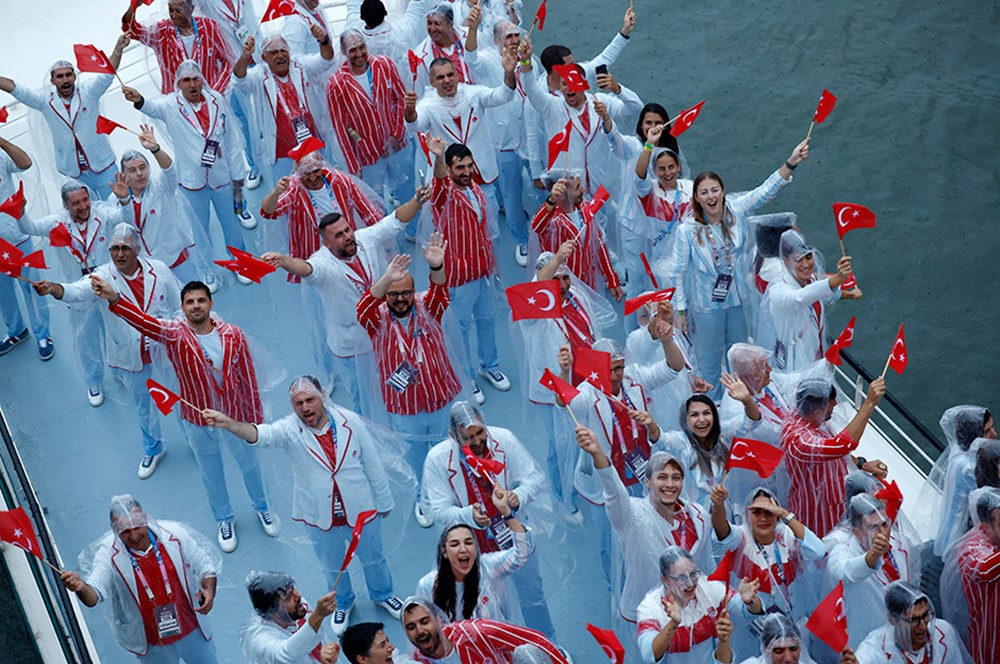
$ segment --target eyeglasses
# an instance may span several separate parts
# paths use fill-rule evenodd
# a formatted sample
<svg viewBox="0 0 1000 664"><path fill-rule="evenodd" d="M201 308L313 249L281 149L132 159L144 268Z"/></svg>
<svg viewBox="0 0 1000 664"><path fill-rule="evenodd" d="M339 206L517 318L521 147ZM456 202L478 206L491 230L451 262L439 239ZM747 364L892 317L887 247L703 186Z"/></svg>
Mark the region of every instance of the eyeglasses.
<svg viewBox="0 0 1000 664"><path fill-rule="evenodd" d="M405 290L401 291L393 291L387 292L386 296L388 300L405 299L409 299L413 295L414 291L412 290Z"/></svg>
<svg viewBox="0 0 1000 664"><path fill-rule="evenodd" d="M672 581L685 585L692 583L696 583L701 574L700 570L696 569L688 573L674 576L669 574L666 578Z"/></svg>
<svg viewBox="0 0 1000 664"><path fill-rule="evenodd" d="M900 616L900 620L908 624L912 627L918 627L921 623L928 624L936 618L933 610L929 610L920 615L913 615L909 618L907 618Z"/></svg>

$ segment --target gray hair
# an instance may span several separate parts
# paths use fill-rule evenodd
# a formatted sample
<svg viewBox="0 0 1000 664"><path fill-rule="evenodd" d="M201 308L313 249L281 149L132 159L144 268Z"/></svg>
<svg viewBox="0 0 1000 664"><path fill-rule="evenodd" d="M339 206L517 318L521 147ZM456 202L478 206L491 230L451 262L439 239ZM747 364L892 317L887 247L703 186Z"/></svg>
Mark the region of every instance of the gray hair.
<svg viewBox="0 0 1000 664"><path fill-rule="evenodd" d="M89 191L86 185L75 179L71 178L67 178L63 183L60 190L63 205L65 206L70 195L80 190L87 190L89 195Z"/></svg>

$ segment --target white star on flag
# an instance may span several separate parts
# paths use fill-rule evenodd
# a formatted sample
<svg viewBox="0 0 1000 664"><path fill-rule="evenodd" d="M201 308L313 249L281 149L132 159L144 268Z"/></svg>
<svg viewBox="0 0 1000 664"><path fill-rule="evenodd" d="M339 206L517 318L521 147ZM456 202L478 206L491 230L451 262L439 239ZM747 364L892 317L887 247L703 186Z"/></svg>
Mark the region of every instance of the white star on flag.
<svg viewBox="0 0 1000 664"><path fill-rule="evenodd" d="M597 372L592 372L587 379L595 381L599 378Z"/></svg>
<svg viewBox="0 0 1000 664"><path fill-rule="evenodd" d="M9 253L6 252L2 254L2 258L5 260L9 260L10 256Z"/></svg>
<svg viewBox="0 0 1000 664"><path fill-rule="evenodd" d="M21 529L15 529L14 534L15 538L20 538L23 532Z"/></svg>
<svg viewBox="0 0 1000 664"><path fill-rule="evenodd" d="M535 305L536 303L536 299L533 297L529 297L527 300L528 304Z"/></svg>

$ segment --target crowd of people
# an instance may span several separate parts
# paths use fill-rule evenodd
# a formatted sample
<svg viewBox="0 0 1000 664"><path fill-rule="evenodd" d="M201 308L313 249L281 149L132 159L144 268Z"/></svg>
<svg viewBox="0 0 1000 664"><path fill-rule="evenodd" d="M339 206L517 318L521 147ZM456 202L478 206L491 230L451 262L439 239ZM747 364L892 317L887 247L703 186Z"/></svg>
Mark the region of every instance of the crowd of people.
<svg viewBox="0 0 1000 664"><path fill-rule="evenodd" d="M39 247L60 258L59 275L46 280L33 266L0 278L1 356L34 337L41 361L54 357L47 295L69 305L69 325L89 405L102 406L107 372L123 385L135 406L142 447L137 475L151 482L166 453L158 411L177 406L217 529L213 543L182 522L153 519L131 494L112 498L109 531L80 555L79 571L64 571L63 582L86 605L108 604L117 642L142 662L215 662L217 646L209 626L222 556L239 545L221 448L235 458L260 527L273 538L285 527L302 528L326 580L325 588L300 589L287 571L270 571L266 549L245 583L251 616L239 638L246 662L567 662L585 636L556 633L546 594L560 575L555 544L565 530L585 524L603 573L588 576L589 591L608 598L626 663L996 662L1000 608L1000 449L991 411L974 405L951 408L940 421L949 442L916 509L901 510L886 463L855 453L886 387L877 377L856 411L844 418L828 355L827 310L839 300L861 300L849 255L839 258L831 275L793 213L759 214L810 156L810 139L802 140L754 190L730 194L717 173L690 171L699 156L681 150L674 98L647 103L610 73L639 26L632 6L604 51L583 63L564 45L533 46L543 40L544 4L532 23L518 0L348 1L346 27L337 35L315 0L271 2L264 18L251 0L162 0L162 6L127 10L105 74L82 74L65 59L49 68L50 84L36 90L0 75L0 88L46 120L63 207L45 216L0 212L3 245L26 256ZM301 294L299 308L314 370L291 381L285 417L265 422L263 365L283 358L264 358L247 331L219 317L213 296L222 287L240 289L279 269ZM156 55L159 94L121 85L121 95L135 107L139 148L116 155L100 125L100 101L132 40ZM380 522L396 509L440 533L433 569L405 593L398 590ZM410 652L401 655L379 623L350 621L358 597L341 562L357 555L370 600L403 626ZM837 652L804 627L818 603L839 587L848 646ZM273 511L258 456L259 448L284 449L292 495L289 515ZM488 392L519 389L530 434L522 439L483 414ZM14 175L33 165L27 151L0 138L0 201L17 196ZM784 453L768 477L729 465L754 453L747 438ZM927 590L933 557L943 560L941 618ZM517 270L500 270L500 233L509 233ZM515 284L530 295L515 316L500 291ZM941 525L926 548L907 515ZM232 276L213 263L231 250L239 266ZM263 184L268 193L255 211L244 193ZM498 343L497 320L509 323L513 344ZM708 576L726 559L732 568L722 581Z"/></svg>

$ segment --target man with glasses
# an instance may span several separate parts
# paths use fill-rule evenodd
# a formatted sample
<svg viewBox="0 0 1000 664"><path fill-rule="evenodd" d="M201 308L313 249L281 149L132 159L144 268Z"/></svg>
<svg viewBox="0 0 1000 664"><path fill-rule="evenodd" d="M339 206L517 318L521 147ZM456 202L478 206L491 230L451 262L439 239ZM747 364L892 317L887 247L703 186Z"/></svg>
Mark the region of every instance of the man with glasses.
<svg viewBox="0 0 1000 664"><path fill-rule="evenodd" d="M946 621L936 618L933 606L927 595L908 583L898 580L885 588L885 606L888 623L871 632L858 648L856 654L859 664L873 664L898 661L902 663L939 664L963 664L971 661L953 626Z"/></svg>
<svg viewBox="0 0 1000 664"><path fill-rule="evenodd" d="M433 233L423 248L423 254L430 271L430 288L422 293L415 293L413 278L407 269L411 262L409 255L401 254L392 260L381 277L366 289L357 305L356 312L358 320L370 337L377 362L381 390L392 428L410 444L407 461L416 474L419 487L428 446L446 438L448 429L448 407L461 389L455 368L449 354L441 321L450 302L444 263L447 244L439 233ZM434 522L423 515L417 499L415 508L418 524L428 528Z"/></svg>

